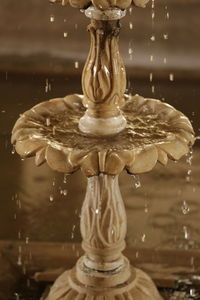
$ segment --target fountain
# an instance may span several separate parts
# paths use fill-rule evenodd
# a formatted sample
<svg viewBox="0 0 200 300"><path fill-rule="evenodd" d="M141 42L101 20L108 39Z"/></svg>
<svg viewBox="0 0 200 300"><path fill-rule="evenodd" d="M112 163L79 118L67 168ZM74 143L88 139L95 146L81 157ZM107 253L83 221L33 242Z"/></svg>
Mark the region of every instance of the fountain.
<svg viewBox="0 0 200 300"><path fill-rule="evenodd" d="M194 134L190 121L180 112L169 105L154 99L147 99L138 95L133 96L125 94L126 86L126 76L124 64L120 55L118 46L120 27L120 21L126 14L126 10L131 4L143 7L149 0L91 0L55 0L51 2L62 2L84 10L86 16L92 20L88 28L91 35L91 49L83 73L82 79L83 95L69 95L63 98L53 99L39 104L22 114L16 123L12 135L12 140L18 154L25 158L35 156L35 162L38 167L46 162L54 170L67 174L71 174L80 169L87 178L88 182L86 195L81 214L81 232L83 240L82 245L85 255L79 259L75 267L71 270L67 271L58 278L51 289L47 299L51 300L66 299L114 299L161 300L162 298L150 277L142 271L129 265L129 260L121 253L125 248L125 242L127 222L124 204L120 193L118 181L119 174L125 169L130 174L134 175L151 171L158 162L165 166L170 158L176 161L188 153L189 149L194 142Z"/></svg>

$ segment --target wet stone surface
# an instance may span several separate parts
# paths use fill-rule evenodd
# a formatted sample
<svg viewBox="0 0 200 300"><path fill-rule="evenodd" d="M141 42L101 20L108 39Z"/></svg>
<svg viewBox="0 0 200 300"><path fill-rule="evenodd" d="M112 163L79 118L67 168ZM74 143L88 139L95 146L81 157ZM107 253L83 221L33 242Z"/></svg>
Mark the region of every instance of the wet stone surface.
<svg viewBox="0 0 200 300"><path fill-rule="evenodd" d="M152 100L144 101L144 104L140 104L141 100L137 96L129 99L123 109L126 120L127 118L128 126L124 131L113 137L100 138L86 135L81 132L78 127L78 123L85 111L80 99L71 107L65 98L39 105L26 112L21 120L23 123L22 129L18 131L17 135L19 139L21 138L26 139L26 138L45 141L46 143L59 146L64 148L75 149L86 149L89 151L97 151L100 149L111 150L129 150L149 145L163 143L175 139L175 134L180 132L171 120L167 120L165 117L159 116L157 112L152 112L151 106L156 105L156 101L149 103ZM167 109L164 104L159 103L161 107L163 104L163 110ZM138 113L138 106L140 111ZM179 116L177 113L177 119Z"/></svg>

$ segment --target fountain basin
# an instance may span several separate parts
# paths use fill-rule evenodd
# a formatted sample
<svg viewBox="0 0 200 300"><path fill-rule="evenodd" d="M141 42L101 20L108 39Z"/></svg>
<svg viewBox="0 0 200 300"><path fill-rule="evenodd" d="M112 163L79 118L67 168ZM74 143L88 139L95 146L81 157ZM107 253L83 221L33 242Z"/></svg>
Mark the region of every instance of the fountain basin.
<svg viewBox="0 0 200 300"><path fill-rule="evenodd" d="M79 95L73 95L63 98L53 99L37 105L20 116L13 130L12 143L16 143L16 151L23 157L27 157L36 156L35 160L37 167L46 162L50 167L57 171L70 174L76 171L80 168L86 176L94 176L103 173L111 175L119 174L125 168L130 174L138 174L151 171L158 161L165 166L169 159L178 160L188 153L188 147L192 146L195 140L192 126L188 118L171 106L155 99L147 99L138 95L134 96L129 96L125 95L126 103L122 109L123 114L127 120L127 127L121 132L112 136L103 137L95 136L89 136L81 132L78 126L80 118L85 114L85 108L82 103L83 96Z"/></svg>

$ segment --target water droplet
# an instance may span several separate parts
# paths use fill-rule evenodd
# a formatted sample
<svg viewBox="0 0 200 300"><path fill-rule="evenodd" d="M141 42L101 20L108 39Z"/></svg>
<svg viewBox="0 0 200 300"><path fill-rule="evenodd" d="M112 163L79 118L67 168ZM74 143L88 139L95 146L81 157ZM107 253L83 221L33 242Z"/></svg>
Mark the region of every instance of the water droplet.
<svg viewBox="0 0 200 300"><path fill-rule="evenodd" d="M130 48L128 50L129 55L132 55L133 54L133 50L134 49Z"/></svg>
<svg viewBox="0 0 200 300"><path fill-rule="evenodd" d="M17 203L18 209L21 209L22 208L21 201L20 199L17 199Z"/></svg>
<svg viewBox="0 0 200 300"><path fill-rule="evenodd" d="M163 38L166 40L168 40L168 34L163 34Z"/></svg>
<svg viewBox="0 0 200 300"><path fill-rule="evenodd" d="M77 60L75 63L75 69L78 69L79 67L79 62Z"/></svg>
<svg viewBox="0 0 200 300"><path fill-rule="evenodd" d="M52 129L52 132L55 137L56 131L56 126L54 125Z"/></svg>
<svg viewBox="0 0 200 300"><path fill-rule="evenodd" d="M63 183L67 184L65 183L67 183L67 179L69 175L70 174L64 174Z"/></svg>
<svg viewBox="0 0 200 300"><path fill-rule="evenodd" d="M146 202L144 212L147 213L149 212L148 202L147 204Z"/></svg>
<svg viewBox="0 0 200 300"><path fill-rule="evenodd" d="M146 234L143 234L141 240L143 243L146 241Z"/></svg>
<svg viewBox="0 0 200 300"><path fill-rule="evenodd" d="M22 259L21 255L18 255L17 264L18 266L22 266Z"/></svg>
<svg viewBox="0 0 200 300"><path fill-rule="evenodd" d="M184 236L184 237L187 241L189 238L189 233L187 227L188 226L183 226Z"/></svg>
<svg viewBox="0 0 200 300"><path fill-rule="evenodd" d="M46 121L46 125L49 126L51 125L51 121L50 118L47 118Z"/></svg>
<svg viewBox="0 0 200 300"><path fill-rule="evenodd" d="M129 27L131 31L133 28L133 23L131 22L129 22Z"/></svg>
<svg viewBox="0 0 200 300"><path fill-rule="evenodd" d="M47 92L51 91L51 84L50 84L48 79L46 79L45 84L45 93L49 93Z"/></svg>
<svg viewBox="0 0 200 300"><path fill-rule="evenodd" d="M154 35L152 36L151 36L150 40L154 42L156 39Z"/></svg>
<svg viewBox="0 0 200 300"><path fill-rule="evenodd" d="M16 150L15 151L15 146L13 146L11 153L14 154L15 154Z"/></svg>
<svg viewBox="0 0 200 300"><path fill-rule="evenodd" d="M191 149L188 155L187 160L186 160L189 165L192 166L193 154L193 149Z"/></svg>
<svg viewBox="0 0 200 300"><path fill-rule="evenodd" d="M68 33L66 32L63 33L64 38L67 38L68 37Z"/></svg>
<svg viewBox="0 0 200 300"><path fill-rule="evenodd" d="M150 82L154 81L153 80L153 73L150 73Z"/></svg>
<svg viewBox="0 0 200 300"><path fill-rule="evenodd" d="M54 196L52 195L51 194L49 198L50 202L53 202L54 200Z"/></svg>
<svg viewBox="0 0 200 300"><path fill-rule="evenodd" d="M184 202L183 200L183 204L181 208L182 209L182 213L185 215L189 214L190 210L190 208L185 200Z"/></svg>
<svg viewBox="0 0 200 300"><path fill-rule="evenodd" d="M15 299L16 300L20 300L20 295L18 293L14 293Z"/></svg>
<svg viewBox="0 0 200 300"><path fill-rule="evenodd" d="M137 189L141 187L140 177L137 175L132 175L132 176L134 179L134 187Z"/></svg>
<svg viewBox="0 0 200 300"><path fill-rule="evenodd" d="M54 15L51 15L50 17L50 21L52 24L55 20L55 19Z"/></svg>
<svg viewBox="0 0 200 300"><path fill-rule="evenodd" d="M68 192L67 188L66 190L65 188L62 192L64 196L67 196Z"/></svg>
<svg viewBox="0 0 200 300"><path fill-rule="evenodd" d="M194 299L198 299L196 297L199 297L199 295L197 295L197 293L195 289L193 288L191 288L189 292L189 293L191 297L195 297Z"/></svg>
<svg viewBox="0 0 200 300"><path fill-rule="evenodd" d="M170 73L169 76L170 81L174 81L174 74L172 73Z"/></svg>

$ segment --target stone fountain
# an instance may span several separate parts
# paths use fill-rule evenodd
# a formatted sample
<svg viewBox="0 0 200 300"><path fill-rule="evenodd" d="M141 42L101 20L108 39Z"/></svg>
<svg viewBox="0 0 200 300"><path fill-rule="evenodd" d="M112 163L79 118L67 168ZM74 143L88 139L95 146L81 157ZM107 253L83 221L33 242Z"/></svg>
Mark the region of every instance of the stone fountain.
<svg viewBox="0 0 200 300"><path fill-rule="evenodd" d="M172 107L158 100L144 98L138 95L126 95L126 71L118 47L120 28L120 21L126 14L126 9L131 5L144 7L148 0L69 0L55 0L52 2L62 2L84 10L86 16L92 20L88 28L91 35L91 47L82 78L83 95L72 94L62 98L53 99L39 104L22 114L16 123L12 135L12 140L18 153L25 158L35 156L35 162L38 167L46 162L54 170L68 174L72 173L80 169L87 178L88 182L86 195L81 214L81 232L83 240L82 245L85 255L79 259L75 267L71 270L67 271L56 280L48 296L48 300L96 299L100 300L111 299L158 300L162 299L150 277L142 271L131 266L128 259L121 253L125 248L125 241L127 226L126 212L120 192L118 181L119 174L125 169L128 173L133 175L151 171L158 162L165 166L169 159L178 160L188 153L189 149L194 142L194 133L190 122L183 114Z"/></svg>

